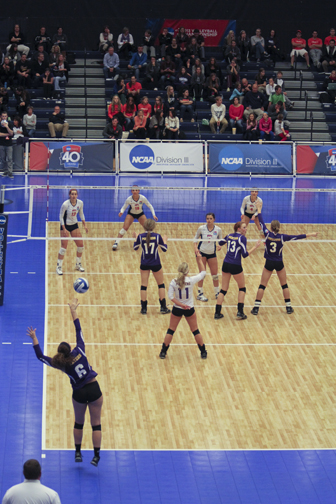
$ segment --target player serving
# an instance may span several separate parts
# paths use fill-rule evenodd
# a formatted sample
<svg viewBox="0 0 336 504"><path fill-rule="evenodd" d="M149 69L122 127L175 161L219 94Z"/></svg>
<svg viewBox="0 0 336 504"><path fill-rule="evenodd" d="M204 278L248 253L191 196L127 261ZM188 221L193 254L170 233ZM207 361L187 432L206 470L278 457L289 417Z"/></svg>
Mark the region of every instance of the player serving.
<svg viewBox="0 0 336 504"><path fill-rule="evenodd" d="M265 224L261 212L262 206L259 202L257 205L257 209L259 213L259 220L261 224L263 232L266 236L264 257L266 260L262 274L261 281L258 289L254 307L251 312L254 315L258 315L259 310L265 289L274 270L275 270L279 279L282 288L287 314L291 314L295 311L291 305L290 292L287 284L286 275L286 271L283 262L283 258L282 254L284 243L288 241L299 240L309 237L316 237L318 233L312 233L297 235L290 235L279 233L280 229L280 222L274 219L271 223L271 230L268 230Z"/></svg>
<svg viewBox="0 0 336 504"><path fill-rule="evenodd" d="M216 250L221 250L221 246L218 245L218 242L212 240L222 239L222 230L214 224L215 220L215 213L206 213L206 224L199 227L196 233L194 246L195 254L198 249L202 257L202 262L206 270L206 263L208 263L210 270L213 282L215 296L217 299L219 292L218 261L217 262ZM197 300L207 302L208 298L203 293L203 279L198 282L198 291Z"/></svg>
<svg viewBox="0 0 336 504"><path fill-rule="evenodd" d="M150 210L152 214L154 220L157 221L158 219L155 214L155 211L153 207L149 202L145 196L141 195L137 185L134 185L131 191L132 195L127 198L118 215L120 218L128 207L129 207L127 214L124 221L123 227L120 231L116 240L112 247L113 251L117 251L120 240L125 234L135 219L143 226L144 222L146 221L146 217L143 211L143 205L145 204Z"/></svg>
<svg viewBox="0 0 336 504"><path fill-rule="evenodd" d="M257 227L261 234L263 234L261 226L258 218L257 203L260 203L262 206L262 199L258 195L258 191L255 187L251 192L249 196L246 196L243 200L242 205L240 210L241 214L241 220L247 227L251 219L254 220Z"/></svg>
<svg viewBox="0 0 336 504"><path fill-rule="evenodd" d="M147 313L147 289L150 272L152 271L158 286L159 291L160 311L161 314L166 314L171 312L166 306L165 291L165 285L163 282L163 270L161 264L159 253L159 249L166 253L167 249L167 237L153 232L157 223L152 219L146 219L143 225L146 232L138 235L135 232L133 235L136 240L133 245L134 250L142 249L140 270L141 276L141 314L146 315Z"/></svg>
<svg viewBox="0 0 336 504"><path fill-rule="evenodd" d="M85 271L81 264L81 260L84 248L83 240L81 240L82 236L78 226L77 215L79 215L86 233L88 233L88 229L85 222L85 217L83 211L83 201L77 198L78 194L77 189L71 189L69 192L69 199L64 202L61 207L59 216L60 220L60 233L62 238L69 237L69 233L73 237L77 247L76 270L83 272ZM61 247L59 251L56 272L59 275L63 275L62 266L65 254L68 244L68 240L61 240Z"/></svg>

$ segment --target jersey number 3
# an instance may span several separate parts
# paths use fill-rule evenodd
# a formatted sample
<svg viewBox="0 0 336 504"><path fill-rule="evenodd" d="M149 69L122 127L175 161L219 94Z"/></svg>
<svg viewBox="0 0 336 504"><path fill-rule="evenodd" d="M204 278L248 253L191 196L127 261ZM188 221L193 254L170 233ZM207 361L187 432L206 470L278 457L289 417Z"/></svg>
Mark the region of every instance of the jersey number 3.
<svg viewBox="0 0 336 504"><path fill-rule="evenodd" d="M270 252L275 253L276 251L276 244L275 242L271 242L270 247Z"/></svg>
<svg viewBox="0 0 336 504"><path fill-rule="evenodd" d="M87 374L86 370L85 370L83 365L81 364L79 364L74 368L77 374L80 379L85 375Z"/></svg>

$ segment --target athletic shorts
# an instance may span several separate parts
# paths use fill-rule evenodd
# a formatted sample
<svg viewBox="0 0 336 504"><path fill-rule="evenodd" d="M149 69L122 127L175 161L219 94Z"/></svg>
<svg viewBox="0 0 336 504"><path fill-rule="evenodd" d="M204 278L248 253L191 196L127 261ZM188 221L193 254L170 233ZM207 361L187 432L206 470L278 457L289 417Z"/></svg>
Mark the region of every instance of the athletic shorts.
<svg viewBox="0 0 336 504"><path fill-rule="evenodd" d="M277 271L281 271L284 267L283 261L272 261L267 259L264 266L266 270L271 271L275 270Z"/></svg>
<svg viewBox="0 0 336 504"><path fill-rule="evenodd" d="M242 266L240 265L228 263L224 261L223 263L222 270L223 273L230 273L231 275L235 275L239 274L244 271L243 270Z"/></svg>
<svg viewBox="0 0 336 504"><path fill-rule="evenodd" d="M180 317L184 316L187 318L191 316L195 313L195 311L194 307L193 307L189 309L184 309L173 306L172 313L174 315L178 317Z"/></svg>
<svg viewBox="0 0 336 504"><path fill-rule="evenodd" d="M217 257L216 254L216 252L212 254L207 254L205 253L200 251L201 256L207 258L205 259L209 259Z"/></svg>
<svg viewBox="0 0 336 504"><path fill-rule="evenodd" d="M138 213L140 214L135 214L131 212L131 207L129 207L128 214L129 215L131 215L134 219L138 219L143 215L145 215L144 212Z"/></svg>
<svg viewBox="0 0 336 504"><path fill-rule="evenodd" d="M74 230L79 228L78 223L77 222L76 224L70 225L65 224L64 226L67 231L71 233L73 230L74 232ZM62 230L62 224L60 227L60 230Z"/></svg>
<svg viewBox="0 0 336 504"><path fill-rule="evenodd" d="M146 271L147 270L151 270L153 272L158 272L162 267L162 265L161 264L157 265L142 265L141 263L140 268L140 270Z"/></svg>
<svg viewBox="0 0 336 504"><path fill-rule="evenodd" d="M250 218L251 220L252 218L255 214L253 213L249 213L245 211L244 214L246 216Z"/></svg>
<svg viewBox="0 0 336 504"><path fill-rule="evenodd" d="M73 391L73 395L72 396L75 401L79 403L85 404L93 402L100 398L102 395L102 393L97 380L84 385L82 388Z"/></svg>

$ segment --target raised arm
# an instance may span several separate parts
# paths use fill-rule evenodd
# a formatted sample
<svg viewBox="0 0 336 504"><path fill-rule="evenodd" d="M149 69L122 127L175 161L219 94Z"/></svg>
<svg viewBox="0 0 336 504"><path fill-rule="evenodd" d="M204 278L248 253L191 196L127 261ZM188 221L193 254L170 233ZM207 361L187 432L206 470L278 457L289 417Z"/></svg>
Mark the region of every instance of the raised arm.
<svg viewBox="0 0 336 504"><path fill-rule="evenodd" d="M51 362L53 360L49 357L44 355L40 347L39 342L36 336L36 329L33 329L33 327L28 327L27 330L27 335L32 339L34 351L35 351L36 356L39 360L47 365L51 366Z"/></svg>

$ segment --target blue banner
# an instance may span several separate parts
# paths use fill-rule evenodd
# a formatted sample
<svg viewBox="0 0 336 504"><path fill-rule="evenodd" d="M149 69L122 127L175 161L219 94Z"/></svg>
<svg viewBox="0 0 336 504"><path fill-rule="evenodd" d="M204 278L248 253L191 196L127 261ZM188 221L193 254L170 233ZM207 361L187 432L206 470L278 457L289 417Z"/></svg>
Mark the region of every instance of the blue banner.
<svg viewBox="0 0 336 504"><path fill-rule="evenodd" d="M261 144L231 144L209 143L209 171L212 173L233 173L272 174L276 175L283 174L292 174L292 148L291 144L278 145L265 143Z"/></svg>
<svg viewBox="0 0 336 504"><path fill-rule="evenodd" d="M7 238L8 216L0 213L0 306L3 306L4 294L5 268L6 252Z"/></svg>

